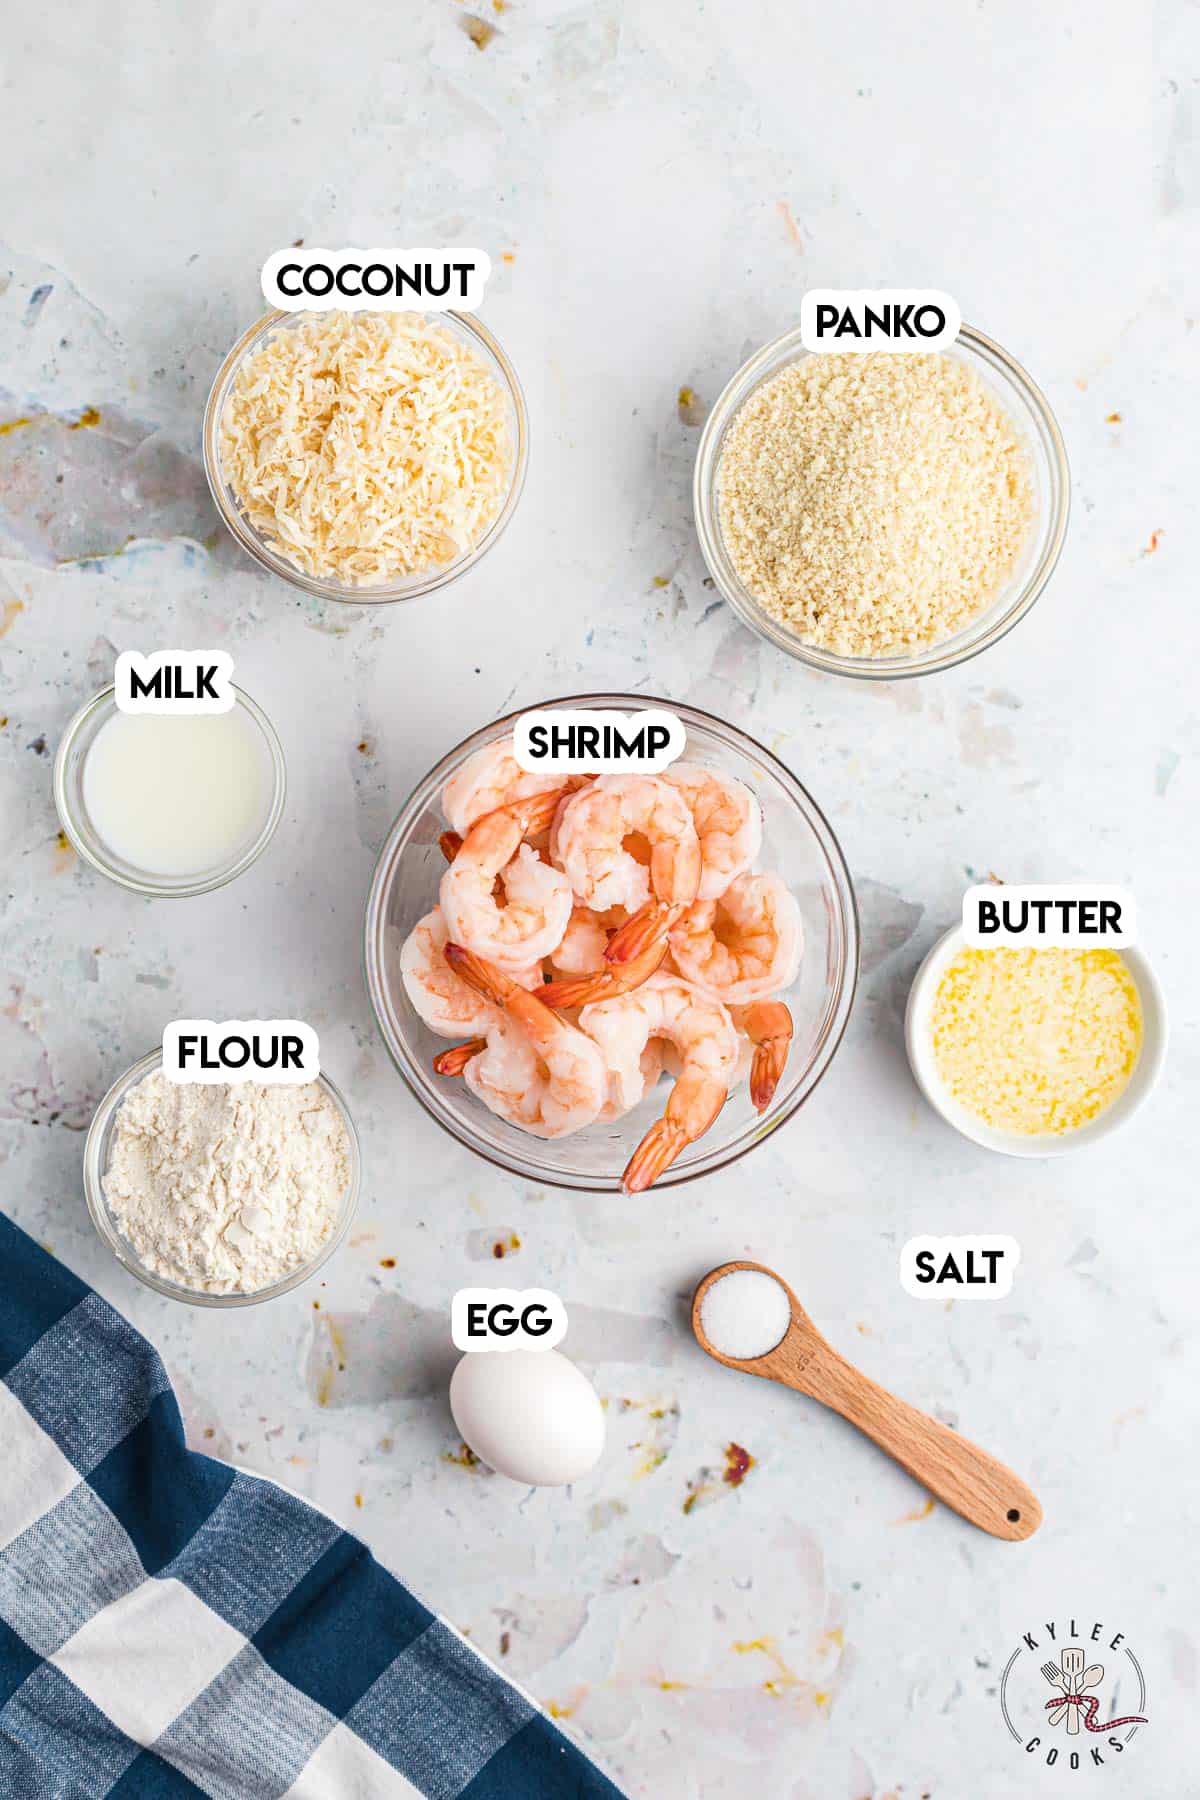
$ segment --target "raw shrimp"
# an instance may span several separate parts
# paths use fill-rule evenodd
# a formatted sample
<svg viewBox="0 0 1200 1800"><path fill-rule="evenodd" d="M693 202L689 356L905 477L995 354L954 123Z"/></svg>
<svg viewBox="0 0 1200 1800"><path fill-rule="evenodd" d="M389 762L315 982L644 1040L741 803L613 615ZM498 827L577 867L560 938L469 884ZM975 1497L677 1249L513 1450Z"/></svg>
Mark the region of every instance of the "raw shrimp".
<svg viewBox="0 0 1200 1800"><path fill-rule="evenodd" d="M608 1097L597 1122L606 1123L622 1117L641 1103L657 1084L663 1071L662 1044L657 1040L648 1040L637 1065L623 1064L619 1069L610 1068L608 1074Z"/></svg>
<svg viewBox="0 0 1200 1800"><path fill-rule="evenodd" d="M746 786L732 778L723 778L699 764L680 762L663 772L660 778L680 790L691 812L701 846L702 865L698 899L715 898L736 875L749 868L760 850L762 838L762 814L758 802ZM558 843L558 830L563 811L573 796L565 797L549 833L550 859L562 867Z"/></svg>
<svg viewBox="0 0 1200 1800"><path fill-rule="evenodd" d="M751 867L761 848L763 829L761 808L757 799L742 782L690 761L678 761L663 772L662 778L682 793L692 813L701 848L702 869L697 899L704 902L718 898L735 878Z"/></svg>
<svg viewBox="0 0 1200 1800"><path fill-rule="evenodd" d="M662 1073L663 1059L660 1043L653 1040L647 1043L636 1069L623 1066L620 1070L608 1070L608 1090L605 1102L596 1121L605 1124L621 1117L638 1105L657 1083ZM454 1046L434 1058L434 1071L445 1077L465 1076L468 1065L489 1049L488 1037L476 1037ZM491 1065L484 1065L485 1073Z"/></svg>
<svg viewBox="0 0 1200 1800"><path fill-rule="evenodd" d="M596 1119L600 1123L611 1122L623 1116L639 1104L658 1082L664 1066L660 1043L648 1041L637 1066L607 1071L607 1097ZM468 1040L447 1050L434 1059L435 1072L448 1077L464 1076L469 1065L489 1050L489 1038L481 1037ZM496 1064L488 1061L476 1075L475 1084L496 1085L494 1077L488 1080ZM510 1060L507 1066L505 1092L510 1092L516 1064ZM520 1074L529 1074L529 1064L522 1064ZM515 1048L510 1045L505 1052L511 1059Z"/></svg>
<svg viewBox="0 0 1200 1800"><path fill-rule="evenodd" d="M442 1076L455 1077L463 1075L467 1064L474 1058L486 1050L489 1040L485 1037L477 1037L460 1043L441 1053L433 1059L433 1067L435 1072Z"/></svg>
<svg viewBox="0 0 1200 1800"><path fill-rule="evenodd" d="M451 940L503 966L510 974L522 970L552 952L565 934L573 905L568 877L540 859L523 839L533 831L546 828L558 803L558 789L509 804L475 822L441 880L440 903ZM504 903L498 903L494 890L497 876L503 875Z"/></svg>
<svg viewBox="0 0 1200 1800"><path fill-rule="evenodd" d="M610 936L630 917L625 907L615 906L598 913L576 901L568 927L562 941L549 958L549 966L556 975L573 976L598 972L606 968L605 953Z"/></svg>
<svg viewBox="0 0 1200 1800"><path fill-rule="evenodd" d="M649 900L671 920L697 897L701 868L700 844L689 808L681 793L653 775L606 775L570 799L555 824L555 851L578 900L597 912L619 904L636 913ZM649 849L648 864L634 853L639 841ZM627 924L616 935L621 938L628 929Z"/></svg>
<svg viewBox="0 0 1200 1800"><path fill-rule="evenodd" d="M573 908L567 928L560 942L549 955L555 973L565 976L579 976L603 969L605 959L604 955L610 934L604 923L604 915L597 914L576 902Z"/></svg>
<svg viewBox="0 0 1200 1800"><path fill-rule="evenodd" d="M558 1134L542 1130L537 1117L538 1055L531 1042L522 1029L500 1013L488 1032L481 1049L466 1058L467 1045L459 1047L465 1058L458 1069L448 1069L444 1058L439 1073L461 1073L467 1085L490 1110L534 1135L549 1136Z"/></svg>
<svg viewBox="0 0 1200 1800"><path fill-rule="evenodd" d="M567 807L583 785L590 786L594 784L590 781L577 784L562 798L557 809L547 837L547 849L550 861L557 867L562 867L562 863L558 843L559 828Z"/></svg>
<svg viewBox="0 0 1200 1800"><path fill-rule="evenodd" d="M773 1098L790 1050L793 1033L793 1019L787 1006L779 1000L759 999L744 1005L730 1005L729 1012L735 1026L753 1048L749 1076L750 1098L757 1111L764 1112Z"/></svg>
<svg viewBox="0 0 1200 1800"><path fill-rule="evenodd" d="M701 869L697 900L710 901L722 895L733 880L751 865L762 843L762 815L757 800L743 784L694 763L678 762L663 773L661 779L674 786L686 801L696 830L701 853ZM605 956L617 964L640 954L650 942L664 934L674 920L665 907L650 898L611 940Z"/></svg>
<svg viewBox="0 0 1200 1800"><path fill-rule="evenodd" d="M490 1110L535 1135L551 1139L593 1124L609 1099L609 1070L598 1044L547 1006L537 994L521 988L502 969L452 942L444 953L451 970L503 1015L488 1026L486 1049L467 1062L463 1073L469 1086Z"/></svg>
<svg viewBox="0 0 1200 1800"><path fill-rule="evenodd" d="M738 1061L729 1083L730 1094L749 1082L756 1047L744 1032L737 1030ZM663 1039L661 1043L662 1059L662 1072L673 1081L678 1079L683 1063L673 1044ZM442 1054L449 1056L453 1055L453 1050ZM481 1047L484 1040L478 1040Z"/></svg>
<svg viewBox="0 0 1200 1800"><path fill-rule="evenodd" d="M775 994L790 986L798 973L803 945L802 919L797 901L777 874L759 873L738 876L716 901L697 901L671 929L668 940L675 963L683 977L712 991L728 1005L743 1004Z"/></svg>
<svg viewBox="0 0 1200 1800"><path fill-rule="evenodd" d="M786 1061L792 1035L792 1017L783 1002L758 1001L747 1006L727 1008L737 1031L738 1061L729 1085L731 1092L749 1083L751 1100L759 1112L765 1111L769 1105ZM663 1071L673 1079L679 1076L681 1062L672 1045L663 1045ZM451 1057L455 1054L449 1050L444 1056Z"/></svg>
<svg viewBox="0 0 1200 1800"><path fill-rule="evenodd" d="M665 959L668 946L666 937L651 943L637 956L623 963L609 963L602 952L599 966L579 973L555 979L543 989L542 997L549 1005L570 1009L600 1002L635 990L656 972ZM557 951L554 956L556 970L561 964Z"/></svg>
<svg viewBox="0 0 1200 1800"><path fill-rule="evenodd" d="M627 1192L644 1191L662 1174L685 1148L711 1126L723 1106L736 1071L739 1053L737 1034L725 1006L711 994L675 976L655 975L634 992L583 1009L580 1025L600 1046L610 1067L631 1073L649 1039L666 1039L680 1055L680 1069L663 1115L643 1138L624 1171L623 1186Z"/></svg>
<svg viewBox="0 0 1200 1800"><path fill-rule="evenodd" d="M449 969L443 954L449 936L440 907L436 907L416 924L400 950L400 970L405 989L416 1012L431 1030L442 1036L453 1037L480 1032L495 1016L494 1008ZM535 963L513 977L525 988L541 985L541 965Z"/></svg>
<svg viewBox="0 0 1200 1800"><path fill-rule="evenodd" d="M614 986L616 974L605 962L604 953L610 933L626 917L622 908L598 915L576 903L563 939L550 954L548 961L559 979L539 991L547 1005L569 1009L627 989ZM444 1075L461 1075L468 1060L485 1049L485 1040L477 1039L442 1053L434 1062L435 1071ZM558 987L571 991L577 984L581 989L581 998L559 997ZM521 985L537 990L538 981L522 980ZM630 980L625 987L637 985L637 980Z"/></svg>
<svg viewBox="0 0 1200 1800"><path fill-rule="evenodd" d="M480 818L514 802L577 784L579 779L550 771L534 774L521 769L513 754L513 735L509 733L472 754L446 784L441 797L442 808L453 831L464 836Z"/></svg>

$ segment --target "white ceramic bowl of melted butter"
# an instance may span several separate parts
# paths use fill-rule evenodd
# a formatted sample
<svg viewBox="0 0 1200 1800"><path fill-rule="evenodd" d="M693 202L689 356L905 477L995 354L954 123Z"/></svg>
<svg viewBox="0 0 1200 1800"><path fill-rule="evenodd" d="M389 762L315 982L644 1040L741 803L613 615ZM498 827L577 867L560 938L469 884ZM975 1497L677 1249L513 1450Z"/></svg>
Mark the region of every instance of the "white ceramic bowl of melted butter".
<svg viewBox="0 0 1200 1800"><path fill-rule="evenodd" d="M1125 1087L1105 1110L1082 1126L1060 1135L1028 1135L997 1129L964 1106L948 1089L939 1071L933 1045L932 1025L935 1001L942 978L966 943L961 925L946 931L925 957L910 987L905 1020L905 1044L912 1073L924 1097L945 1122L967 1138L985 1148L1009 1155L1028 1158L1055 1158L1095 1144L1125 1124L1149 1096L1160 1075L1165 1058L1168 1032L1165 998L1148 959L1138 948L1125 948L1120 952L1136 987L1141 1005L1142 1038L1138 1059Z"/></svg>

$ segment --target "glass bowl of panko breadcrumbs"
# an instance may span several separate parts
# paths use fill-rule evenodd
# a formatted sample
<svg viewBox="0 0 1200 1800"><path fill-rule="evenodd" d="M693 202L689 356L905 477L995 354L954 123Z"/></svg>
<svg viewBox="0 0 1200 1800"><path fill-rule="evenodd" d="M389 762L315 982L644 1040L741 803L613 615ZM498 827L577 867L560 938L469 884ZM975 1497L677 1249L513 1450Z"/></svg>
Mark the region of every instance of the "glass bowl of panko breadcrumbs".
<svg viewBox="0 0 1200 1800"><path fill-rule="evenodd" d="M1044 396L1018 363L992 340L964 325L953 345L939 352L809 353L795 329L762 348L739 369L710 412L699 444L694 481L695 516L703 554L715 585L745 623L783 651L824 672L865 679L894 679L938 672L975 656L1005 635L1029 611L1050 578L1064 542L1069 512L1069 472L1061 433Z"/></svg>
<svg viewBox="0 0 1200 1800"><path fill-rule="evenodd" d="M478 319L455 312L275 312L257 321L232 348L214 379L204 419L204 463L215 504L232 535L260 565L312 596L360 604L400 601L431 592L470 570L497 541L517 506L527 465L528 418L519 380L503 349Z"/></svg>

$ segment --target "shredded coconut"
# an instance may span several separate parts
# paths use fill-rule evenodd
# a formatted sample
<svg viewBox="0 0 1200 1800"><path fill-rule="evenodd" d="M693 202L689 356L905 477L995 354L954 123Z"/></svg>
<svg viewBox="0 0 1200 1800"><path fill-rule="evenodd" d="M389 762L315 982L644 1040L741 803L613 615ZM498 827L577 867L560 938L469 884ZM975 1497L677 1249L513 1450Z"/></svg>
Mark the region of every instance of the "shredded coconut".
<svg viewBox="0 0 1200 1800"><path fill-rule="evenodd" d="M860 355L810 355L792 363L752 392L728 428L718 472L719 516L725 545L740 579L767 612L812 644L843 655L867 657L914 650L959 630L996 598L1028 539L1032 518L1032 473L1027 453L1009 416L972 368L953 355L880 353Z"/></svg>
<svg viewBox="0 0 1200 1800"><path fill-rule="evenodd" d="M115 1223L145 1268L165 1279L207 1293L252 1292L271 1285L311 1261L334 1230L351 1173L346 1126L331 1096L318 1084L175 1084L155 1070L128 1092L117 1111L103 1186Z"/></svg>
<svg viewBox="0 0 1200 1800"><path fill-rule="evenodd" d="M221 468L247 521L267 543L305 574L357 586L374 585L452 563L472 548L496 520L508 491L512 459L506 394L478 353L452 330L413 313L373 314L308 314L297 324L279 328L242 362L227 398L219 427Z"/></svg>

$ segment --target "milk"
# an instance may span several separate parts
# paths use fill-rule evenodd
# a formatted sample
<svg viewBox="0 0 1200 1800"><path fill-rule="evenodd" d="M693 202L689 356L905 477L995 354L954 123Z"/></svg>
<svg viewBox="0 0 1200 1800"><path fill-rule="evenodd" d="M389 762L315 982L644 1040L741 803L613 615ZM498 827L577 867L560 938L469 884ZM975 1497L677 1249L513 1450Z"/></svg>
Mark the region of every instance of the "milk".
<svg viewBox="0 0 1200 1800"><path fill-rule="evenodd" d="M198 877L229 866L251 845L265 824L273 794L272 768L263 735L241 706L223 713L206 715L116 713L105 722L86 752L81 783L83 805L95 833L115 857L147 874L162 877Z"/></svg>

